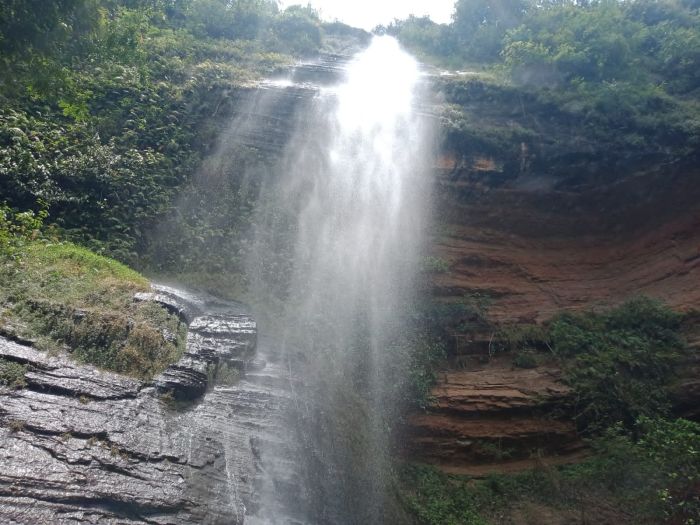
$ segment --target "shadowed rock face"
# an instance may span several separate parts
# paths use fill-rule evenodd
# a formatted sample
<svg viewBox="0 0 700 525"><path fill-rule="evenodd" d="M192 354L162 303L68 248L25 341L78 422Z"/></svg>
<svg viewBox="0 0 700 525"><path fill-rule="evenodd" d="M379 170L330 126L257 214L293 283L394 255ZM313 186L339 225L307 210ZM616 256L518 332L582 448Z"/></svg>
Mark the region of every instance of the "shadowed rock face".
<svg viewBox="0 0 700 525"><path fill-rule="evenodd" d="M26 388L19 390L0 388L0 522L29 524L46 523L82 523L243 524L245 514L255 512L257 476L263 467L256 451L265 442L281 442L275 411L287 401L288 371L260 357L252 359L256 333L252 319L239 313L240 305L199 302L180 297L173 301L172 289L168 297L155 297L163 302L178 303L193 316L186 355L175 367L185 372L188 362L233 362L242 369L242 377L234 386L210 386L198 401L178 406L163 401L152 385L73 362L67 357L49 355L0 337L0 357L27 365ZM284 481L286 473L283 456L276 466L278 479Z"/></svg>
<svg viewBox="0 0 700 525"><path fill-rule="evenodd" d="M545 322L561 311L611 307L641 294L660 299L673 308L690 312L700 304L700 190L696 163L649 166L643 171L618 177L616 182L597 185L586 184L560 189L535 184L537 173L511 173L508 183L499 179L501 160L485 156L468 162L445 155L438 162L439 221L444 232L433 239L432 251L449 265L449 271L434 275L428 287L437 300L449 303L475 293L490 298L486 314L490 322L500 324ZM434 400L425 413L414 414L409 420L408 452L412 458L436 464L447 471L477 474L531 468L541 461L553 463L580 459L581 443L570 420L544 417L543 408L564 405L567 390L554 366L533 370L513 369L510 360L466 363L468 368L445 370L433 391ZM698 418L699 380L697 318L687 321L684 331L690 345L673 394L676 412L686 417ZM454 353L473 353L488 346L489 334L472 334L465 348L453 348Z"/></svg>
<svg viewBox="0 0 700 525"><path fill-rule="evenodd" d="M445 152L438 163L437 192L440 205L437 220L444 225L444 233L434 238L433 252L449 263L451 271L435 276L432 291L443 300L449 301L468 293L479 292L490 297L489 317L496 322L542 322L561 310L614 305L641 294L661 299L672 307L687 310L695 308L700 300L700 288L696 284L700 275L700 193L697 161L679 161L675 164L651 165L630 174L609 174L609 178L617 177L614 182L595 184L581 174L578 187L554 188L527 184L536 182L539 174L526 170L510 172L508 183L498 182L500 160L487 155L468 161Z"/></svg>

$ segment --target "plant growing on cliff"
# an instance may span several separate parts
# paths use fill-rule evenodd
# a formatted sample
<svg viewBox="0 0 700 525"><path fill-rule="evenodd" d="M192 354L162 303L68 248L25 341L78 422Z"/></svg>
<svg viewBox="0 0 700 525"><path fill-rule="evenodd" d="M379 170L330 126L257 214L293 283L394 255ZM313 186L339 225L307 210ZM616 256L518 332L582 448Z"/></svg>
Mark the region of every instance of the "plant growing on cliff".
<svg viewBox="0 0 700 525"><path fill-rule="evenodd" d="M36 213L31 210L21 212L14 210L5 204L0 204L0 256L14 256L19 248L28 241L38 238L41 234L43 223L48 215L47 211L44 209Z"/></svg>
<svg viewBox="0 0 700 525"><path fill-rule="evenodd" d="M405 485L402 494L403 502L421 523L428 525L485 525L489 523L479 513L478 499L474 491L460 478L446 475L434 468L420 465L405 465L402 470L401 477Z"/></svg>
<svg viewBox="0 0 700 525"><path fill-rule="evenodd" d="M2 358L0 358L0 385L4 385L9 387L18 389L26 387L25 375L28 367L19 363Z"/></svg>
<svg viewBox="0 0 700 525"><path fill-rule="evenodd" d="M570 523L580 519L587 523L667 523L695 525L700 514L700 495L697 490L700 479L700 424L683 419L639 418L636 426L639 437L635 438L620 425L609 428L590 442L592 455L578 464L556 468L543 465L533 470L511 475L493 475L477 480L467 476L449 475L429 466L405 465L401 472L403 502L423 524L470 524L520 522L516 517L529 507L536 509L530 524L558 515L560 522Z"/></svg>
<svg viewBox="0 0 700 525"><path fill-rule="evenodd" d="M450 263L446 260L442 258L433 256L426 256L423 260L421 266L421 270L425 273L429 273L436 274L445 273L449 272L450 268Z"/></svg>
<svg viewBox="0 0 700 525"><path fill-rule="evenodd" d="M178 318L154 303L134 303L134 293L148 290L148 281L136 272L115 261L98 255L70 243L31 239L37 219L28 214L29 236L20 233L21 242L16 242L13 251L0 251L0 307L4 310L0 325L10 335L36 340L37 348L49 350L68 349L78 359L108 369L145 378L150 377L178 358L184 346L184 326Z"/></svg>
<svg viewBox="0 0 700 525"><path fill-rule="evenodd" d="M430 393L437 380L437 372L438 368L446 358L446 349L442 342L424 337L417 337L409 342L408 370L404 376L400 375L397 377L406 377L407 381L406 395L409 404L424 409L430 400Z"/></svg>
<svg viewBox="0 0 700 525"><path fill-rule="evenodd" d="M553 351L562 359L566 381L574 390L573 408L579 429L589 432L599 431L620 422L627 428L634 428L636 420L642 416L655 417L666 414L669 408L668 387L673 377L674 367L684 347L679 331L682 317L659 302L646 298L637 298L605 313L564 314L555 319L549 329Z"/></svg>

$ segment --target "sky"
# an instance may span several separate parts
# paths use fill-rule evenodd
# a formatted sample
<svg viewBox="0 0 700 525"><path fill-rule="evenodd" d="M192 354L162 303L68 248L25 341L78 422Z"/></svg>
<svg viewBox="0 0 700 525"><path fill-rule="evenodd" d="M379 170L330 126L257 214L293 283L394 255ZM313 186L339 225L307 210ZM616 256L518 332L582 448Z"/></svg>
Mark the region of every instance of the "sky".
<svg viewBox="0 0 700 525"><path fill-rule="evenodd" d="M412 14L418 16L429 15L432 20L439 23L449 23L455 0L311 0L307 2L320 11L322 19L330 21L339 20L349 25L370 30L379 24L387 24L395 18L403 19ZM297 4L306 5L307 0L280 0L281 7Z"/></svg>

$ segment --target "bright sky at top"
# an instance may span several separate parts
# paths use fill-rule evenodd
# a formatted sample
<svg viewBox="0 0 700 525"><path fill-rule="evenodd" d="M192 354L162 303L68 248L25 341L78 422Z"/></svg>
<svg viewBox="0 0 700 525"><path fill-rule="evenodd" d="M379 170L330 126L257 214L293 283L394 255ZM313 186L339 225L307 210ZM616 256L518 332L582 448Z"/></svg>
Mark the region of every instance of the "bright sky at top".
<svg viewBox="0 0 700 525"><path fill-rule="evenodd" d="M387 24L396 18L401 19L407 18L411 14L418 16L428 15L434 21L440 23L448 23L452 14L455 0L310 0L309 3L320 12L322 19L329 21L338 20L355 27L359 27L370 30L379 24ZM306 5L308 0L280 0L281 7L297 4Z"/></svg>

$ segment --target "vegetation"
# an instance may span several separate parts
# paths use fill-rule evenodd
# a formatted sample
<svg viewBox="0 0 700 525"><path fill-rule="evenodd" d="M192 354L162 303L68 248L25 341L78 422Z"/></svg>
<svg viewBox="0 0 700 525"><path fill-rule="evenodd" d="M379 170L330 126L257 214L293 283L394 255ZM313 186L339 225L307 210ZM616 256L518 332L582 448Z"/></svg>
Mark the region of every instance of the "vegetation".
<svg viewBox="0 0 700 525"><path fill-rule="evenodd" d="M134 293L148 290L148 283L141 275L117 262L70 243L47 238L41 233L41 217L29 212L15 213L5 207L0 214L0 326L5 335L32 340L38 348L53 351L65 349L81 360L108 369L144 378L150 377L178 358L184 347L184 327L176 317L154 303L134 303ZM23 375L16 364L2 363L2 383L21 387Z"/></svg>
<svg viewBox="0 0 700 525"><path fill-rule="evenodd" d="M365 42L367 34L339 23L323 24L311 7L294 6L281 11L273 0L5 0L0 18L0 295L0 327L4 334L30 340L47 351L67 349L79 360L138 377L150 377L179 357L185 329L178 319L153 304L133 302L133 293L147 289L147 280L121 263L163 274L180 273L200 285L222 291L222 275L240 274L251 246L253 210L271 162L267 153L240 144L224 148L218 138L255 79L277 73L296 58ZM550 176L558 186L608 183L636 168L630 157L645 166L696 159L700 144L700 6L696 0L573 1L457 0L452 24L441 25L417 16L382 27L428 61L465 72L434 80L445 101L438 110L447 146L466 158L485 154L496 159L501 183L528 170ZM585 513L597 499L610 504L630 523L697 523L700 512L700 426L670 415L668 391L683 343L678 334L680 317L652 300L638 299L608 312L561 315L545 327L504 328L496 339L497 348L512 352L514 367L531 368L545 358L558 359L575 394L570 409L596 454L581 465L476 482L415 465L405 468L404 502L423 523L489 523L527 503L542 504L562 512ZM412 329L387 340L378 368L388 373L380 397L391 407L425 406L445 351L443 326L450 324L462 333L485 328L488 298L473 295L456 304L431 303L415 309ZM318 417L334 428L347 428L336 450L358 468L375 463L370 437L358 431L370 417L386 417L381 426L392 432L397 412L371 416L366 398L370 341L356 340L343 358L355 360L354 377L335 377L340 367L319 370L320 386L339 398L330 404L348 409ZM26 366L1 359L0 384L14 389L25 386ZM289 253L282 240L278 257L259 270L274 286L283 281ZM425 258L424 273L448 273L449 261ZM239 377L236 369L211 369L220 384L233 384ZM225 288L238 291L244 279L239 277ZM327 388L326 381L345 382L347 388ZM324 331L327 327L300 325L300 329ZM22 431L24 422L12 422L13 430ZM366 469L356 479L374 475Z"/></svg>
<svg viewBox="0 0 700 525"><path fill-rule="evenodd" d="M573 409L578 426L584 430L593 431L619 423L631 430L640 417L659 417L667 414L669 408L668 389L684 345L679 335L681 316L653 300L640 297L606 313L565 314L554 321L550 328L552 347L556 355L564 360L567 381L576 392Z"/></svg>
<svg viewBox="0 0 700 525"><path fill-rule="evenodd" d="M498 352L514 355L514 367L535 367L540 359L556 360L565 372L565 381L573 388L575 395L569 410L577 422L580 432L597 433L619 423L628 430L633 430L640 417L656 418L668 415L669 406L668 391L673 382L675 370L686 346L680 335L682 315L668 308L660 302L640 296L610 310L598 312L562 313L546 325L517 325L501 327L496 334L494 346Z"/></svg>
<svg viewBox="0 0 700 525"><path fill-rule="evenodd" d="M0 358L0 385L8 386L11 388L22 388L26 386L25 375L27 368L25 365L2 358Z"/></svg>
<svg viewBox="0 0 700 525"><path fill-rule="evenodd" d="M574 417L581 432L588 436L593 454L581 464L557 469L544 467L517 475L492 476L483 481L457 476L449 476L429 467L408 464L401 473L404 503L423 524L478 524L502 522L509 517L530 513L535 523L542 508L564 519L588 519L594 522L609 508L618 508L616 520L621 523L674 523L693 524L700 514L700 495L697 490L700 474L700 425L695 422L673 418L670 409L669 390L684 347L680 334L682 316L656 301L646 298L638 298L606 311L561 314L545 326L520 325L502 328L495 338L496 351L514 355L514 366L525 368L537 366L539 360L557 360L564 371L564 378L574 391L571 406L558 409L551 417Z"/></svg>
<svg viewBox="0 0 700 525"><path fill-rule="evenodd" d="M700 479L700 424L685 420L639 419L642 438L636 439L614 427L591 443L596 454L581 464L554 469L545 467L515 475L493 475L479 482L464 476L447 475L431 467L416 465L405 465L401 476L407 483L403 490L404 502L423 524L447 524L475 525L504 522L531 507L532 519L528 523L538 523L537 508L548 511L544 516L557 516L563 520L581 519L596 523L603 515L617 523L680 523L688 525L695 523L700 509L700 496L697 492L697 484ZM617 509L612 516L609 509Z"/></svg>
<svg viewBox="0 0 700 525"><path fill-rule="evenodd" d="M442 258L433 256L426 256L422 262L422 271L426 273L434 273L436 274L449 272L450 268L450 263L446 260Z"/></svg>
<svg viewBox="0 0 700 525"><path fill-rule="evenodd" d="M247 226L245 195L238 199L241 172L234 173L225 191L195 191L202 182L217 176L212 167L200 163L217 145L216 137L226 128L232 109L252 80L275 73L298 56L318 51L323 46L324 26L313 9L296 6L280 11L274 0L10 0L0 18L0 193L6 204L16 209L45 209L67 239L136 266L162 272L192 271L191 257L195 250L208 270L240 271L241 250ZM205 199L221 195L205 218L175 200L187 183L195 183L194 198ZM151 234L163 223L177 224L180 241ZM226 238L237 237L217 251L215 260L207 261L207 247L218 244L225 228ZM337 23L327 28L334 40L347 27ZM169 243L169 256L161 257L163 243ZM362 39L363 35L350 32L348 40Z"/></svg>
<svg viewBox="0 0 700 525"><path fill-rule="evenodd" d="M429 61L466 72L443 77L436 83L446 97L441 115L449 146L468 158L470 154L491 155L502 162L503 181L528 171L549 175L557 184L599 185L625 175L639 166L629 159L643 159L646 166L669 161L694 162L700 141L700 76L700 6L694 1L654 0L580 2L569 0L542 3L525 0L458 0L451 25L438 25L426 18L410 18L382 28Z"/></svg>

